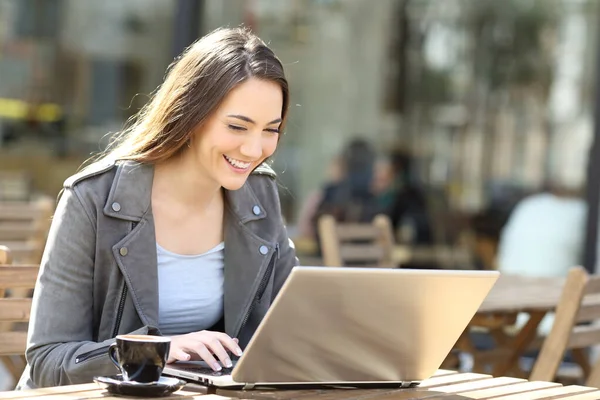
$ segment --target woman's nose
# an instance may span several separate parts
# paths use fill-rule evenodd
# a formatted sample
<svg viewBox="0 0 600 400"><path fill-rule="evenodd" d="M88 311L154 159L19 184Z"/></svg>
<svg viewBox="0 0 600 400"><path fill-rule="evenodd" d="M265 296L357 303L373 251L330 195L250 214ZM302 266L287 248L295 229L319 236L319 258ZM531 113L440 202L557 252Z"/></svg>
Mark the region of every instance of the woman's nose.
<svg viewBox="0 0 600 400"><path fill-rule="evenodd" d="M253 160L259 159L261 157L263 152L262 147L262 141L260 135L249 135L245 141L241 148L241 153L246 157Z"/></svg>

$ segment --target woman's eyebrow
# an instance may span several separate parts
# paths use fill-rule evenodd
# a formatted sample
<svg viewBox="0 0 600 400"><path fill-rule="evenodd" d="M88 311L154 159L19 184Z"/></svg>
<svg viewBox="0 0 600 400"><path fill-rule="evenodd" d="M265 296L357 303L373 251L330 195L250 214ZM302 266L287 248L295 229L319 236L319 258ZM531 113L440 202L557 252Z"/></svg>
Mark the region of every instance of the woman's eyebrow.
<svg viewBox="0 0 600 400"><path fill-rule="evenodd" d="M256 124L256 122L250 118L246 116L242 115L236 115L228 115L227 117L239 119L246 122L253 124ZM267 125L271 125L273 124L282 122L282 118L278 118L268 123Z"/></svg>

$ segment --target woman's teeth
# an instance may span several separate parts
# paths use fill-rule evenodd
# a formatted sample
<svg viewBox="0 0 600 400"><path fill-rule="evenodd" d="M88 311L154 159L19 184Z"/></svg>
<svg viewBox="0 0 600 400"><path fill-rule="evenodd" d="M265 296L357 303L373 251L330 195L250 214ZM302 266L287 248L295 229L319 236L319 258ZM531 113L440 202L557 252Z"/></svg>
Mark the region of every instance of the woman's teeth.
<svg viewBox="0 0 600 400"><path fill-rule="evenodd" d="M241 169L246 169L252 164L249 162L243 162L229 157L225 155L224 154L225 159L233 166L236 168Z"/></svg>

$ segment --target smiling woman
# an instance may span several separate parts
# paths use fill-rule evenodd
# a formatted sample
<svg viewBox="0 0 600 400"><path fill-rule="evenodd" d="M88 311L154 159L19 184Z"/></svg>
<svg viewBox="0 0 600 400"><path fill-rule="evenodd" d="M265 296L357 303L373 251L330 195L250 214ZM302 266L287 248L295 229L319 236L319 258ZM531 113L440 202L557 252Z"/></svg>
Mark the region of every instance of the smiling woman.
<svg viewBox="0 0 600 400"><path fill-rule="evenodd" d="M23 388L90 382L94 376L117 373L106 350L118 334L168 335L172 341L168 361L202 359L218 370L232 365L230 354L240 355L297 261L282 221L275 174L264 162L275 152L285 125L289 100L288 87L281 62L261 40L246 29L220 29L197 41L174 62L158 92L99 159L66 181L49 235L34 296L27 348L28 365L18 387Z"/></svg>
<svg viewBox="0 0 600 400"><path fill-rule="evenodd" d="M204 170L203 176L219 186L232 190L239 189L244 183L249 173L274 153L278 143L283 99L281 88L278 84L271 81L254 78L250 78L237 86L227 95L219 106L203 124L196 127L190 140L190 150L178 160L182 162L187 157L189 163L197 165Z"/></svg>

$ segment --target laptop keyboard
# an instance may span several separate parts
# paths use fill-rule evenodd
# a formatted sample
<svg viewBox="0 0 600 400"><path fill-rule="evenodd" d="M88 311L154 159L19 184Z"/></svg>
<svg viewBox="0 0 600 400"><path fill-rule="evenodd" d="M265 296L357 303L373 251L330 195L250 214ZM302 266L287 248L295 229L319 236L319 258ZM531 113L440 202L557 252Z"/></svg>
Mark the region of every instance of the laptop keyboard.
<svg viewBox="0 0 600 400"><path fill-rule="evenodd" d="M178 366L177 369L205 375L216 376L222 376L231 375L234 367L228 368L224 368L220 371L214 371L213 369L206 367L193 366L190 367Z"/></svg>

